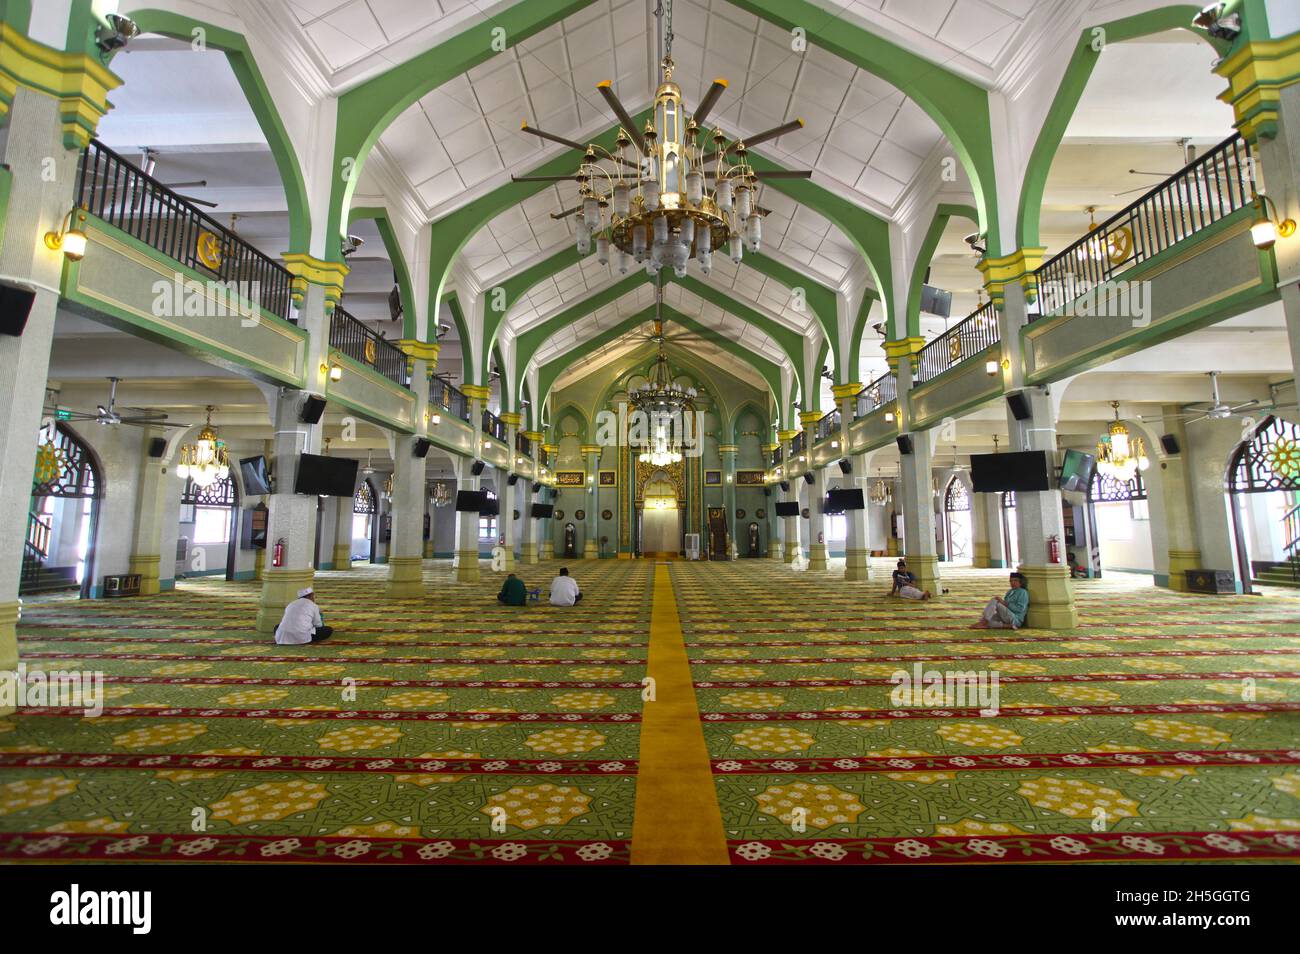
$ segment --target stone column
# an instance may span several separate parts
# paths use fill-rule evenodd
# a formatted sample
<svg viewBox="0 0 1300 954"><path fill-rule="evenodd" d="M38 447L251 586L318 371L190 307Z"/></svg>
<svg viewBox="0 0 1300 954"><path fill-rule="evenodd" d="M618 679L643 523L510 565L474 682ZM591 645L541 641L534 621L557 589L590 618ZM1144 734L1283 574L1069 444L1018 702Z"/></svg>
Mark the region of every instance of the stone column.
<svg viewBox="0 0 1300 954"><path fill-rule="evenodd" d="M0 336L0 672L13 672L18 660L16 625L19 611L18 592L40 424L61 278L67 263L63 251L49 248L43 238L49 232L59 233L73 208L79 150L85 146L107 106L107 93L121 82L92 56L53 50L7 26L0 33L0 59L4 64L4 82L0 84L0 114L8 114L1 159L11 172L3 244L0 248L0 273L11 283L31 287L36 293L21 336ZM84 231L85 222L73 215L71 226ZM0 715L13 710L0 706Z"/></svg>
<svg viewBox="0 0 1300 954"><path fill-rule="evenodd" d="M394 598L414 598L424 595L422 575L423 551L423 515L427 497L425 482L426 460L415 455L415 444L421 438L419 434L399 435L395 439L395 458L391 502L391 534L387 558L388 572L387 593Z"/></svg>
<svg viewBox="0 0 1300 954"><path fill-rule="evenodd" d="M1078 615L1073 598L1073 587L1065 560L1063 504L1059 489L1044 492L1017 492L1017 525L1020 564L1018 569L1026 578L1031 601L1026 626L1048 629L1066 629L1078 626ZM1046 387L1025 387L1023 360L1020 347L1020 331L1027 322L1024 281L1042 251L1021 249L1010 265L1007 260L982 260L981 268L998 311L1003 359L1003 381L1006 391L1020 390L1028 403L1031 415L1026 420L1016 421L1008 408L1007 414L1012 451L1043 451L1049 456L1049 466L1055 466L1057 446L1054 410ZM1048 557L1048 537L1057 538L1060 563L1050 563Z"/></svg>
<svg viewBox="0 0 1300 954"><path fill-rule="evenodd" d="M728 560L738 560L737 529L735 517L736 509L736 493L735 480L738 446L733 444L719 445L723 477L723 503L728 531L727 542Z"/></svg>
<svg viewBox="0 0 1300 954"><path fill-rule="evenodd" d="M539 548L539 559L544 561L554 559L554 542L553 519L549 518L538 521ZM544 465L549 471L553 457L558 451L558 445L547 443L543 443L542 450ZM551 497L553 502L553 492L547 495Z"/></svg>
<svg viewBox="0 0 1300 954"><path fill-rule="evenodd" d="M540 522L531 516L533 497L532 482L527 482L520 495L520 562L528 566L538 563L541 549L539 544ZM542 448L543 434L537 431L525 431L523 436L531 442L534 458L539 464L538 474L545 460Z"/></svg>
<svg viewBox="0 0 1300 954"><path fill-rule="evenodd" d="M500 536L504 538L502 572L512 572L515 567L515 545L518 534L514 511L519 508L519 503L526 478L518 476L516 472L522 464L516 446L516 440L523 416L518 412L504 412L499 415L507 430L507 442L511 464L500 493L501 500L500 515L498 523ZM521 509L520 520L525 519L525 514Z"/></svg>
<svg viewBox="0 0 1300 954"><path fill-rule="evenodd" d="M778 431L778 439L782 445L784 466L782 471L783 479L789 488L784 493L784 501L798 504L799 492L798 483L802 481L802 477L791 477L790 472L794 462L792 458L791 443L799 431L794 430ZM783 563L792 563L801 552L799 536L799 516L782 518Z"/></svg>
<svg viewBox="0 0 1300 954"><path fill-rule="evenodd" d="M335 537L333 543L333 570L352 570L352 556L351 552L354 515L353 511L354 499L339 497L336 502Z"/></svg>
<svg viewBox="0 0 1300 954"><path fill-rule="evenodd" d="M1163 406L1163 433L1173 435L1178 442L1180 450L1178 455L1160 456L1158 465L1161 469L1159 485L1162 498L1168 554L1168 588L1178 591L1187 591L1185 570L1202 568L1203 563L1198 541L1199 519L1191 498L1191 482L1187 464L1188 441L1179 407L1175 405ZM1157 448L1147 448L1150 454L1156 454Z"/></svg>
<svg viewBox="0 0 1300 954"><path fill-rule="evenodd" d="M160 548L165 505L169 496L164 492L163 481L169 470L162 458L149 458L148 448L153 439L164 436L161 428L143 428L139 484L136 489L135 516L131 552L129 560L129 573L141 575L141 595L157 595L160 591ZM236 522L240 514L236 511Z"/></svg>
<svg viewBox="0 0 1300 954"><path fill-rule="evenodd" d="M971 493L972 534L972 568L989 568L1001 565L1001 551L994 552L994 536L993 529L995 521L1000 530L1000 513L996 511L1000 506L1000 494ZM1000 532L996 536L1000 541Z"/></svg>
<svg viewBox="0 0 1300 954"><path fill-rule="evenodd" d="M820 411L801 412L800 419L804 428L809 470L815 480L807 486L809 505L809 571L826 571L828 549L825 543L824 507L826 488L826 469L813 464L811 451L816 439L816 427L823 415Z"/></svg>
<svg viewBox="0 0 1300 954"><path fill-rule="evenodd" d="M851 458L853 486L861 487L864 495L864 509L846 511L846 559L844 580L849 581L870 581L873 577L870 558L869 515L871 506L869 495L870 482L866 479L858 477L866 472L866 455L856 455Z"/></svg>
<svg viewBox="0 0 1300 954"><path fill-rule="evenodd" d="M598 500L596 492L596 485L601 449L599 445L584 445L579 448L586 462L587 478L587 495L586 518L584 522L584 538L583 559L587 560L599 558L597 514Z"/></svg>
<svg viewBox="0 0 1300 954"><path fill-rule="evenodd" d="M463 582L479 582L480 576L478 532L479 517L477 513L456 512L456 546L455 575L457 580ZM480 478L472 474L471 469L475 458L462 458L459 465L460 469L458 489L476 492L480 486Z"/></svg>
<svg viewBox="0 0 1300 954"><path fill-rule="evenodd" d="M924 342L920 337L885 342L886 355L897 376L897 390L899 397L899 433L911 439L912 453L900 454L899 492L895 496L895 507L901 509L904 523L903 554L921 589L930 591L936 599L942 595L936 546L932 483L932 431L913 431L909 403L905 397L911 388L918 354Z"/></svg>
<svg viewBox="0 0 1300 954"><path fill-rule="evenodd" d="M769 484L767 488L769 492L765 497L764 507L769 512L766 521L768 534L768 559L782 559L783 553L781 538L782 521L775 516L774 502L779 498L779 485ZM764 457L764 464L769 471L773 469L772 461L775 451L780 447L780 443L766 443L761 446Z"/></svg>

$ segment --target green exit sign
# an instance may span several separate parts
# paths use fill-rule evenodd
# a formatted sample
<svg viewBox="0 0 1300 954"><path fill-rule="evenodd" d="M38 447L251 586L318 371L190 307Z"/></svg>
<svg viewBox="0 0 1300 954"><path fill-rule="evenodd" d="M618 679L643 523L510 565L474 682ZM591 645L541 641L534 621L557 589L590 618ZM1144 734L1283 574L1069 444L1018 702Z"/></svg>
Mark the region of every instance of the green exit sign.
<svg viewBox="0 0 1300 954"><path fill-rule="evenodd" d="M70 420L72 417L72 413L69 409L57 408L55 416L59 420Z"/></svg>

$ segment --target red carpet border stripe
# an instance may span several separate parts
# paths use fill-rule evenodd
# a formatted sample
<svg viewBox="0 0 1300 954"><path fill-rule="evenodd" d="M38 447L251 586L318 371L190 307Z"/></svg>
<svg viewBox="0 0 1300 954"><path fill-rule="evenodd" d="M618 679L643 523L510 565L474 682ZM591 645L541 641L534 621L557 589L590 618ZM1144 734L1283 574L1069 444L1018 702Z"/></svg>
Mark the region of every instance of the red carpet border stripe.
<svg viewBox="0 0 1300 954"><path fill-rule="evenodd" d="M396 721L501 722L556 723L640 723L640 713L539 713L457 712L402 710L232 709L185 707L152 708L148 707L105 707L101 716L112 717L260 718L313 720ZM86 717L83 709L62 707L25 707L23 713L30 716Z"/></svg>
<svg viewBox="0 0 1300 954"><path fill-rule="evenodd" d="M996 718L1010 718L1073 715L1083 716L1260 712L1285 712L1300 711L1300 702L1274 703L1198 704L1156 704L1121 706L1116 705L1080 706L1022 707L1002 706L997 713ZM831 711L704 713L700 719L709 722L753 722L835 720L981 718L981 710L973 707L944 709L871 709Z"/></svg>
<svg viewBox="0 0 1300 954"><path fill-rule="evenodd" d="M1122 768L1162 766L1263 764L1268 765L1300 764L1300 750L1198 750L1194 751L1126 753L1040 753L1017 755L922 756L765 759L719 759L712 762L714 772L727 775L808 773L825 774L860 772L914 772L1027 769Z"/></svg>
<svg viewBox="0 0 1300 954"><path fill-rule="evenodd" d="M636 775L638 763L634 760L592 760L444 759L428 759L396 757L246 756L188 754L146 755L111 753L60 753L54 754L0 753L0 768L17 769L63 768L121 770L198 769L218 771L367 772L374 773L417 774L550 775L561 777L571 775Z"/></svg>

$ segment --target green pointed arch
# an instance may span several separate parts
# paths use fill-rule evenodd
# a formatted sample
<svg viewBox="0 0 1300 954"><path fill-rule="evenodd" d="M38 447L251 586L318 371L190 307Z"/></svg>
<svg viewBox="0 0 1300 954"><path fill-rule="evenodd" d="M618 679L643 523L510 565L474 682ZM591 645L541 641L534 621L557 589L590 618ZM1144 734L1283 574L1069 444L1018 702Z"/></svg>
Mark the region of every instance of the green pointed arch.
<svg viewBox="0 0 1300 954"><path fill-rule="evenodd" d="M842 383L857 382L860 376L861 366L861 342L866 329L873 303L878 300L878 296L869 292L860 303L853 321L853 328L850 340L849 373Z"/></svg>
<svg viewBox="0 0 1300 954"><path fill-rule="evenodd" d="M905 334L900 336L898 327L893 329L895 340L902 337L920 337L920 306L921 290L926 270L929 266L939 241L950 220L955 217L967 218L979 228L978 214L974 208L966 204L940 203L937 208L917 254L909 282Z"/></svg>
<svg viewBox="0 0 1300 954"><path fill-rule="evenodd" d="M142 31L190 41L195 39L195 30L202 30L206 45L224 53L268 143L280 175L289 211L290 229L290 252L309 252L311 232L311 209L296 149L281 119L273 97L266 85L245 36L175 12L150 8L132 12L130 16Z"/></svg>
<svg viewBox="0 0 1300 954"><path fill-rule="evenodd" d="M462 383L473 383L468 381L468 372L474 359L474 353L473 344L465 318L456 294L453 291L440 300L446 303L456 326L462 353ZM431 316L430 325L436 324L436 314Z"/></svg>
<svg viewBox="0 0 1300 954"><path fill-rule="evenodd" d="M1102 50L1107 45L1178 28L1185 28L1213 45L1221 53L1226 51L1227 45L1212 39L1198 28L1191 28L1191 20L1199 12L1200 6L1180 4L1149 11L1084 29L1081 33L1030 156L1020 192L1016 239L1018 248L1031 248L1040 246L1040 215L1046 183L1051 166ZM999 247L990 240L989 249Z"/></svg>
<svg viewBox="0 0 1300 954"><path fill-rule="evenodd" d="M349 221L374 220L396 276L403 307L403 337L409 339L414 338L418 332L416 325L417 317L412 306L415 300L414 290L406 260L389 218L387 210L383 207L359 207L352 210Z"/></svg>
<svg viewBox="0 0 1300 954"><path fill-rule="evenodd" d="M735 408L724 426L724 432L727 438L726 443L737 444L736 429L742 416L747 409L752 409L762 425L766 425L770 432L770 423L771 411L760 407L757 403L750 399L745 399Z"/></svg>

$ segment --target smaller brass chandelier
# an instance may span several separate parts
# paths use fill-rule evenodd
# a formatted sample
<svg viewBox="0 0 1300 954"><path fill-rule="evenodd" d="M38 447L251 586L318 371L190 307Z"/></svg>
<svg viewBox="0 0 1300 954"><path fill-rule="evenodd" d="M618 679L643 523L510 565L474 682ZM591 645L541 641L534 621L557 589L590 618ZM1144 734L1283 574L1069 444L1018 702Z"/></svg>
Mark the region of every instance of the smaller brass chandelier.
<svg viewBox="0 0 1300 954"><path fill-rule="evenodd" d="M190 478L197 487L206 488L219 479L225 479L229 474L229 462L224 441L219 438L211 423L211 416L216 407L210 405L206 407L207 420L195 443L183 445L180 452L180 461L175 473L182 479Z"/></svg>
<svg viewBox="0 0 1300 954"><path fill-rule="evenodd" d="M430 501L433 506L439 508L447 506L450 502L450 495L446 483L439 481L433 485L433 489L430 497Z"/></svg>
<svg viewBox="0 0 1300 954"><path fill-rule="evenodd" d="M1127 428L1119 419L1119 401L1111 401L1116 419L1108 425L1108 433L1097 443L1097 471L1105 476L1121 482L1131 481L1138 472L1148 470L1150 463L1142 437L1132 437Z"/></svg>
<svg viewBox="0 0 1300 954"><path fill-rule="evenodd" d="M877 480L870 490L869 498L871 502L877 505L884 505L892 499L892 489L882 478L878 476Z"/></svg>

